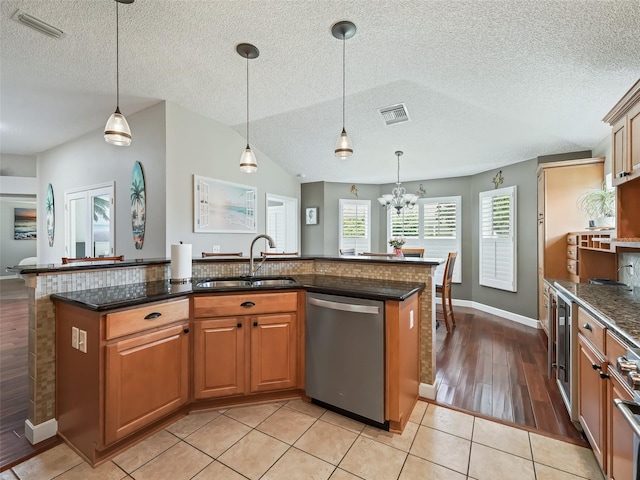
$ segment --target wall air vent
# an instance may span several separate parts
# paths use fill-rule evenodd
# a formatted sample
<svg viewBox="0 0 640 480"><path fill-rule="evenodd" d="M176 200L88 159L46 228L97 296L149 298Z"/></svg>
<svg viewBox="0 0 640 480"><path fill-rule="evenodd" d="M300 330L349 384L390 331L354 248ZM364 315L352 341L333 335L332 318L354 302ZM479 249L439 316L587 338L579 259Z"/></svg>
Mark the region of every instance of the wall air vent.
<svg viewBox="0 0 640 480"><path fill-rule="evenodd" d="M379 110L382 117L386 125L390 125L405 122L410 120L405 104L398 104L388 107L384 107Z"/></svg>
<svg viewBox="0 0 640 480"><path fill-rule="evenodd" d="M58 39L66 36L66 33L59 29L25 12L18 9L11 18L17 22L27 26L45 35Z"/></svg>

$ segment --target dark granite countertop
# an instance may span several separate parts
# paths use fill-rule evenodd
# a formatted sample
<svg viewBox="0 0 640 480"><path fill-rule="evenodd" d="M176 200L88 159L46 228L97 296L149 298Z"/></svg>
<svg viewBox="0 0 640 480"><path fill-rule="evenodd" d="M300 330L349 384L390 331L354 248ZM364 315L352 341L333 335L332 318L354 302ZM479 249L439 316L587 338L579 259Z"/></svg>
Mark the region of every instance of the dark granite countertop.
<svg viewBox="0 0 640 480"><path fill-rule="evenodd" d="M317 275L294 275L286 278L293 278L295 282L289 285L269 286L216 287L206 288L196 286L199 281L204 279L194 279L192 284L172 284L168 281L160 281L108 287L52 294L52 299L95 311L103 311L118 308L135 306L147 303L194 294L230 293L237 292L276 290L303 289L309 291L354 297L381 300L403 300L425 288L425 283L389 281L385 280Z"/></svg>
<svg viewBox="0 0 640 480"><path fill-rule="evenodd" d="M110 268L118 268L164 264L170 264L170 258L152 258L150 259L127 259L119 261L77 262L66 264L19 265L4 268L6 272L18 274L40 274L92 270ZM311 255L312 256L268 257L268 262L308 260L353 261L371 263L406 263L434 266L444 263L446 259L436 258L409 258L362 256L333 256ZM219 257L197 258L191 259L195 263L229 262L249 261L249 257L233 257Z"/></svg>
<svg viewBox="0 0 640 480"><path fill-rule="evenodd" d="M560 290L575 298L576 302L600 319L622 339L636 347L640 347L640 288L633 289L627 286L605 285L594 285L586 283L576 283L565 280L555 280L553 284Z"/></svg>

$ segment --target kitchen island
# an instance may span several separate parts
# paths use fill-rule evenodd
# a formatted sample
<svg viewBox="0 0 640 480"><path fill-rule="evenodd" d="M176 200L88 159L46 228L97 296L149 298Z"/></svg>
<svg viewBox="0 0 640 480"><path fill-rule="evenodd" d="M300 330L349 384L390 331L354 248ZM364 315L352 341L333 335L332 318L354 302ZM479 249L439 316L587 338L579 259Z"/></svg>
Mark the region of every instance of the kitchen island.
<svg viewBox="0 0 640 480"><path fill-rule="evenodd" d="M50 295L68 292L75 292L106 287L124 287L132 296L140 285L166 281L170 276L168 259L150 259L82 264L17 267L9 270L24 278L29 288L29 370L30 396L29 415L26 424L26 434L32 444L54 435L57 431L55 397L56 374L55 369L55 311ZM260 271L261 276L290 276L311 275L318 280L326 276L348 279L346 289L357 288L358 282L368 279L384 282L395 281L415 282L424 285L424 291L420 298L420 395L427 398L435 398L435 353L433 346L435 325L433 272L443 259L413 259L349 257L315 257L269 258ZM193 276L199 278L235 277L248 274L248 262L247 258L236 259L193 259ZM179 285L164 284L162 295L186 296L192 293L191 284Z"/></svg>

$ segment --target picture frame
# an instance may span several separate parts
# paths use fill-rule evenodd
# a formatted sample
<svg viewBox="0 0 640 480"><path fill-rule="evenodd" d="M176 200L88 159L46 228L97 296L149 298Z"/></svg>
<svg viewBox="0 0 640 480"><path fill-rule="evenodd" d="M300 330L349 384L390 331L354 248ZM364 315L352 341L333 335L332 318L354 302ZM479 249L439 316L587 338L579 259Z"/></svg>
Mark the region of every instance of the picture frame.
<svg viewBox="0 0 640 480"><path fill-rule="evenodd" d="M209 233L257 233L257 188L206 177L193 174L193 229L194 233L204 232Z"/></svg>
<svg viewBox="0 0 640 480"><path fill-rule="evenodd" d="M16 207L14 210L14 233L13 240L35 240L37 237L37 225L36 208L22 208Z"/></svg>
<svg viewBox="0 0 640 480"><path fill-rule="evenodd" d="M308 225L314 225L318 224L318 207L308 207L310 208L306 208L305 215L305 224Z"/></svg>

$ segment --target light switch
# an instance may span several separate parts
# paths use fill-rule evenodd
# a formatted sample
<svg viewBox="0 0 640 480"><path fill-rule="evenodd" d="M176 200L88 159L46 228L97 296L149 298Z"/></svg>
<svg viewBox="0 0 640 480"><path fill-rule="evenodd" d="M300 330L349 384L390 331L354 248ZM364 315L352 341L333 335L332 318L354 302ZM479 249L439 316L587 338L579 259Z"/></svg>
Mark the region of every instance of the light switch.
<svg viewBox="0 0 640 480"><path fill-rule="evenodd" d="M83 330L79 330L78 343L78 348L81 352L86 353L87 353L87 332Z"/></svg>
<svg viewBox="0 0 640 480"><path fill-rule="evenodd" d="M414 326L414 312L412 309L409 314L409 321L410 325L409 327L411 330Z"/></svg>
<svg viewBox="0 0 640 480"><path fill-rule="evenodd" d="M220 245L218 245L214 244L213 246L212 244L212 253L220 253Z"/></svg>
<svg viewBox="0 0 640 480"><path fill-rule="evenodd" d="M72 344L72 348L77 349L78 349L78 345L79 329L76 327L72 327L72 339L71 337Z"/></svg>

